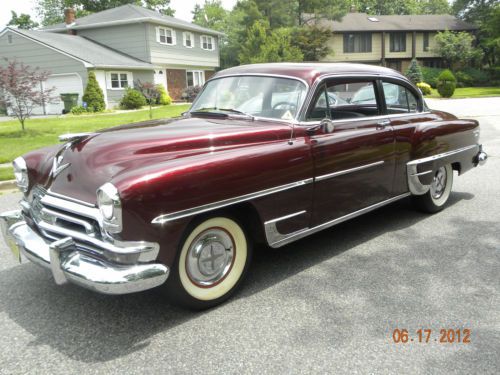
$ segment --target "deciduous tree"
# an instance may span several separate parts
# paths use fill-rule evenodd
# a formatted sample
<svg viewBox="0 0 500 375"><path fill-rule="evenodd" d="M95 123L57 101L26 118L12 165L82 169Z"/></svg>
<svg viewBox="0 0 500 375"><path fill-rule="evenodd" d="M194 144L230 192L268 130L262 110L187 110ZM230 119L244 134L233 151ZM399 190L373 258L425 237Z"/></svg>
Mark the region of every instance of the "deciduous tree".
<svg viewBox="0 0 500 375"><path fill-rule="evenodd" d="M173 16L175 12L170 6L170 0L90 0L37 0L36 10L44 25L49 25L61 22L64 20L64 9L70 7L75 9L77 18L96 12L117 7L122 5L131 4L139 5L151 9L155 10L163 14Z"/></svg>
<svg viewBox="0 0 500 375"><path fill-rule="evenodd" d="M25 131L25 122L32 114L33 110L37 107L43 107L56 99L52 95L55 88L44 88L43 84L47 79L50 73L24 64L17 61L4 59L5 64L0 64L0 90L3 94L3 102L10 113L19 120L22 130Z"/></svg>
<svg viewBox="0 0 500 375"><path fill-rule="evenodd" d="M443 31L445 32L440 32L436 35L435 39L437 46L434 50L436 53L440 55L447 64L449 68L458 68L469 65L477 65L480 60L482 59L483 53L480 49L473 47L474 36L467 32L461 32Z"/></svg>
<svg viewBox="0 0 500 375"><path fill-rule="evenodd" d="M36 28L39 24L31 19L31 15L22 13L18 15L15 11L11 11L11 15L12 15L11 19L7 25L8 26L12 26L21 29L25 29L27 30Z"/></svg>

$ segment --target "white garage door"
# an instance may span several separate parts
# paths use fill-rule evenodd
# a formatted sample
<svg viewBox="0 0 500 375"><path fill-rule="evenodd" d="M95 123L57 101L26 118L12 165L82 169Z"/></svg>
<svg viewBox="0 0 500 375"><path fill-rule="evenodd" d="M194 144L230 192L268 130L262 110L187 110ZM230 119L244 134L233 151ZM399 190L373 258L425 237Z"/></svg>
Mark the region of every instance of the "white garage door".
<svg viewBox="0 0 500 375"><path fill-rule="evenodd" d="M52 95L55 99L53 103L48 104L46 107L48 114L61 114L64 108L64 104L60 97L60 94L71 93L79 93L78 103L81 104L82 100L83 90L81 77L75 73L69 74L61 74L53 75L49 76L48 80L43 84L47 88L56 87Z"/></svg>

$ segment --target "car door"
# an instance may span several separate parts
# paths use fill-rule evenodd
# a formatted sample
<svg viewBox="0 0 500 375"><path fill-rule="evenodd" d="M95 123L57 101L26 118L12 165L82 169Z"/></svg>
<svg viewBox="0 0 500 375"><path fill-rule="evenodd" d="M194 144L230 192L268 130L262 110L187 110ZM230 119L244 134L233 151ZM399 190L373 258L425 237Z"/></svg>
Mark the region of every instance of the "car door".
<svg viewBox="0 0 500 375"><path fill-rule="evenodd" d="M381 115L383 97L376 78L354 78L348 79L326 79L318 88L312 99L310 107L306 113L306 122L316 123L321 120L322 125L309 132L314 160L314 203L312 225L315 226L338 218L390 198L394 175L394 135L388 118Z"/></svg>
<svg viewBox="0 0 500 375"><path fill-rule="evenodd" d="M395 174L393 188L393 195L396 196L408 192L407 168L407 164L410 160L412 147L412 141L414 137L416 127L420 124L435 120L435 116L426 109L421 96L408 82L394 78L382 78L379 83L379 87L383 94L385 105L384 111L390 118L395 140Z"/></svg>

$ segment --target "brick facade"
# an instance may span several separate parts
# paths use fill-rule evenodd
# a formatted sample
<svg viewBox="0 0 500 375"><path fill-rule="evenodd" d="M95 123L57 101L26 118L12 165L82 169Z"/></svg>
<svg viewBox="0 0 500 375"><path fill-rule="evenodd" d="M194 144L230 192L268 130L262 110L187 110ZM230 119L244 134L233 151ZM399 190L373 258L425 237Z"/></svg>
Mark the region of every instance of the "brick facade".
<svg viewBox="0 0 500 375"><path fill-rule="evenodd" d="M215 73L215 71L213 71L205 70L204 73L205 77L205 81L208 81Z"/></svg>
<svg viewBox="0 0 500 375"><path fill-rule="evenodd" d="M186 70L180 69L167 69L167 82L169 94L173 100L181 100L182 93L186 88Z"/></svg>

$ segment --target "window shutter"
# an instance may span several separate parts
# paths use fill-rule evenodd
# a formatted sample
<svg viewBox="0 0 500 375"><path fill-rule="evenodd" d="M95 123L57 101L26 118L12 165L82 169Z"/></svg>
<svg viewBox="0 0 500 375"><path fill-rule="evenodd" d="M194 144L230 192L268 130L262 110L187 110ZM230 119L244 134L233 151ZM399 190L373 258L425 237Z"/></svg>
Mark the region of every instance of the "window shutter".
<svg viewBox="0 0 500 375"><path fill-rule="evenodd" d="M172 38L172 44L174 45L178 44L176 42L177 33L176 30L172 29L171 28Z"/></svg>
<svg viewBox="0 0 500 375"><path fill-rule="evenodd" d="M160 36L159 27L157 27L155 28L156 32L156 38L157 42L161 43L160 42Z"/></svg>

